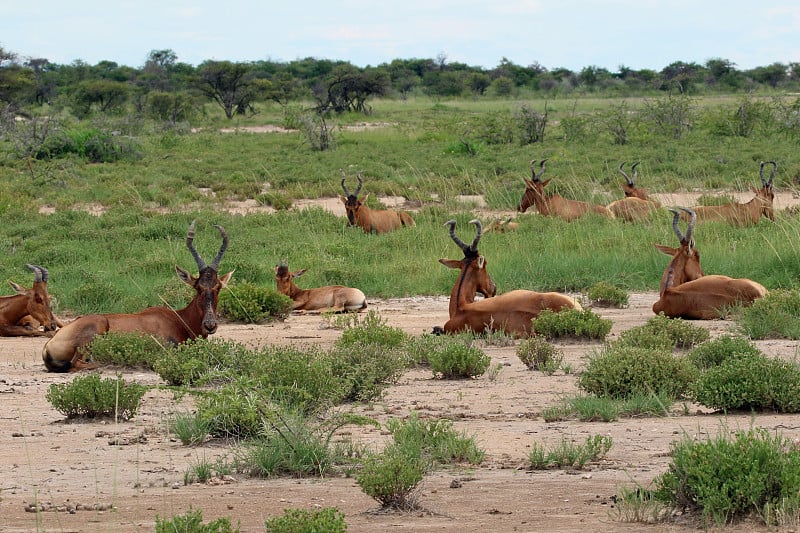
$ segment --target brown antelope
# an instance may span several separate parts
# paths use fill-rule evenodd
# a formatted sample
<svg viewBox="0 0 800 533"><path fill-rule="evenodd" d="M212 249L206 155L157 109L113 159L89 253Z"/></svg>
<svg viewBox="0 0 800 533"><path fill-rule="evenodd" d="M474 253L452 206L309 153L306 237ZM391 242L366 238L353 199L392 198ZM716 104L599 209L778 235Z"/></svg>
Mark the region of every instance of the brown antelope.
<svg viewBox="0 0 800 533"><path fill-rule="evenodd" d="M288 266L288 262L280 261L275 268L275 278L278 291L289 297L293 300L292 310L300 312L312 311L317 312L359 312L367 307L365 295L361 290L340 285L315 288L305 290L298 287L293 280L305 273L307 269L290 272Z"/></svg>
<svg viewBox="0 0 800 533"><path fill-rule="evenodd" d="M750 187L756 196L748 202L744 203L734 202L717 206L698 206L691 208L696 212L698 221L721 221L736 226L756 225L760 217L764 216L774 222L774 211L773 207L774 197L773 179L777 170L777 163L773 161L765 162L761 161L759 171L762 185L760 188ZM767 163L772 165L772 170L769 179L764 178L764 167Z"/></svg>
<svg viewBox="0 0 800 533"><path fill-rule="evenodd" d="M535 167L536 160L531 160L532 179L528 180L523 178L526 188L518 206L518 212L525 212L531 205L535 205L541 215L558 217L567 221L571 221L587 214L594 213L610 218L614 218L614 214L606 207L588 202L566 199L557 194L545 195L544 188L551 180L540 181L544 173L546 158L539 165L540 170L537 174Z"/></svg>
<svg viewBox="0 0 800 533"><path fill-rule="evenodd" d="M17 294L13 295L0 297L0 336L4 337L13 336L52 336L55 329L63 326L63 323L54 316L51 310L51 299L47 289L48 271L44 268L36 265L29 264L25 265L34 273L34 285L29 289L12 282L8 282ZM40 325L44 331L39 330Z"/></svg>
<svg viewBox="0 0 800 533"><path fill-rule="evenodd" d="M501 330L517 336L529 336L532 331L532 319L536 317L545 309L556 311L567 309L581 309L581 305L569 296L554 292L542 293L526 290L517 290L476 301L474 299L476 292L481 292L486 296L494 295L496 288L486 270L486 260L479 252L477 247L482 234L482 225L477 219L470 222L476 226L476 235L471 245L466 245L455 234L455 220L450 220L446 224L449 228L451 238L463 252L464 256L463 260L447 259L440 259L440 263L450 268L459 269L460 273L451 293L449 310L450 318L442 328L434 328L434 332L455 333L467 330L479 333Z"/></svg>
<svg viewBox="0 0 800 533"><path fill-rule="evenodd" d="M49 372L74 371L97 366L83 360L82 348L96 336L110 331L121 332L139 332L157 337L170 344L176 344L199 337L206 338L217 330L217 308L219 293L231 280L233 272L218 277L219 264L228 245L228 235L221 226L216 226L222 237L221 247L210 265L206 264L193 245L195 226L193 221L187 233L186 244L198 267L199 273L197 278L179 266L175 266L178 277L196 291L195 296L185 308L178 310L162 306L150 307L138 313L124 314L99 314L83 316L61 328L43 347L43 361Z"/></svg>
<svg viewBox="0 0 800 533"><path fill-rule="evenodd" d="M505 220L493 219L484 231L484 233L496 232L497 233L503 233L511 231L517 231L519 224L516 222L512 221L511 216Z"/></svg>
<svg viewBox="0 0 800 533"><path fill-rule="evenodd" d="M368 194L359 199L358 195L363 185L361 173L357 174L358 186L352 195L345 186L345 175L342 170L341 186L346 196L339 196L345 207L349 226L360 226L366 233L386 233L400 228L404 226L416 226L413 219L407 212L395 210L376 210L369 208L366 204Z"/></svg>
<svg viewBox="0 0 800 533"><path fill-rule="evenodd" d="M719 275L704 275L700 262L700 256L695 246L693 234L697 214L690 209L682 208L690 217L685 236L678 227L680 213L673 209L673 229L679 240L680 247L676 248L660 245L655 245L658 250L673 257L664 272L661 283L659 300L654 303L653 312L657 314L662 313L671 318L698 319L707 320L720 318L726 308L738 304L750 304L756 299L764 296L768 292L760 283L747 279L740 279Z"/></svg>
<svg viewBox="0 0 800 533"><path fill-rule="evenodd" d="M624 176L626 183L622 186L625 198L613 202L607 206L616 217L626 221L638 221L646 218L655 210L662 206L659 202L650 198L646 190L637 187L635 182L638 177L638 172L635 168L639 165L638 161L631 166L632 176L630 176L623 170L624 160L619 166L618 170Z"/></svg>

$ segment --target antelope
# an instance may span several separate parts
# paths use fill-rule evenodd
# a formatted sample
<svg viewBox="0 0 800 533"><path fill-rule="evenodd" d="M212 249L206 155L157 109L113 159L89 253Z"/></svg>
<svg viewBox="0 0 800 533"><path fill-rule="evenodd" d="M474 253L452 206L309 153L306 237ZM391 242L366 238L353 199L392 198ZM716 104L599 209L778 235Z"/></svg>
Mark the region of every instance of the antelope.
<svg viewBox="0 0 800 533"><path fill-rule="evenodd" d="M300 289L293 280L305 273L308 269L303 269L292 272L289 271L288 262L279 261L279 263L275 268L275 278L278 291L289 297L293 300L292 310L300 312L312 311L317 312L359 312L367 307L365 295L360 289L338 285L307 289Z"/></svg>
<svg viewBox="0 0 800 533"><path fill-rule="evenodd" d="M195 296L185 308L178 310L163 306L150 307L138 313L122 314L96 314L80 317L60 329L44 346L42 356L47 370L51 372L69 372L89 368L96 368L95 364L83 360L83 349L95 336L110 332L139 332L162 339L169 344L177 344L199 337L206 338L215 332L218 326L217 317L218 293L231 281L233 270L219 278L218 271L220 262L228 246L228 235L222 226L215 226L222 236L222 244L211 264L207 265L194 246L195 224L193 220L187 233L186 244L198 267L199 274L196 278L179 266L175 266L176 273L181 280L195 290Z"/></svg>
<svg viewBox="0 0 800 533"><path fill-rule="evenodd" d="M51 310L51 299L47 289L48 271L44 268L36 265L29 264L25 265L34 273L34 285L30 288L26 288L13 282L8 282L16 294L0 297L0 337L19 336L52 336L55 329L64 326L62 322L55 317ZM40 325L44 331L39 330Z"/></svg>
<svg viewBox="0 0 800 533"><path fill-rule="evenodd" d="M366 233L386 233L404 226L416 226L413 219L407 212L395 210L376 210L369 208L366 204L368 194L359 199L358 195L363 185L363 181L360 171L357 176L358 186L354 193L350 193L345 185L346 177L343 170L341 184L345 196L339 196L345 207L349 226L360 226Z"/></svg>
<svg viewBox="0 0 800 533"><path fill-rule="evenodd" d="M681 246L676 248L655 244L658 250L673 257L664 272L661 283L659 298L652 307L654 314L664 313L667 317L676 318L709 320L719 318L724 313L725 308L737 304L747 305L766 294L768 290L760 284L749 279L740 279L719 275L704 275L700 262L700 256L695 246L693 234L697 216L692 209L680 208L691 217L685 235L681 233L678 224L681 214L676 210L670 209L673 213L673 229Z"/></svg>
<svg viewBox="0 0 800 533"><path fill-rule="evenodd" d="M734 202L717 206L699 206L691 208L696 212L698 221L721 221L736 226L756 225L760 217L764 216L774 222L774 211L773 207L774 197L773 179L777 170L777 163L773 161L765 162L761 161L759 171L762 184L760 188L750 187L756 196L748 202L744 203ZM772 170L769 179L764 178L764 167L767 163L772 165Z"/></svg>
<svg viewBox="0 0 800 533"><path fill-rule="evenodd" d="M494 232L499 233L504 233L510 231L516 231L519 225L517 222L513 222L511 216L505 220L496 219L492 220L484 231L484 233Z"/></svg>
<svg viewBox="0 0 800 533"><path fill-rule="evenodd" d="M478 244L482 235L482 224L476 219L470 222L476 226L476 235L471 245L467 245L455 235L455 220L446 221L451 238L465 254L463 260L449 259L442 259L438 261L447 267L460 270L459 276L451 292L449 308L450 319L443 326L434 328L434 333L456 333L467 330L479 333L501 330L517 336L529 336L532 332L532 319L536 317L545 309L556 311L567 309L581 309L580 304L570 297L556 292L542 293L526 290L514 290L494 297L497 288L486 270L486 259L478 252ZM476 292L482 292L487 298L475 301Z"/></svg>
<svg viewBox="0 0 800 533"><path fill-rule="evenodd" d="M525 212L531 205L535 205L541 215L558 217L567 221L571 221L587 214L594 213L610 218L614 218L614 214L606 207L588 202L566 199L557 194L545 195L544 188L551 180L549 179L542 182L541 178L544 173L546 158L539 165L540 170L537 174L535 167L536 160L531 161L532 180L523 178L526 188L518 206L518 212Z"/></svg>
<svg viewBox="0 0 800 533"><path fill-rule="evenodd" d="M639 165L638 161L631 166L632 176L629 176L624 170L625 160L619 165L618 169L627 182L622 186L625 198L613 202L606 207L617 217L625 221L634 221L641 220L648 217L653 211L661 206L659 202L650 198L646 190L637 187L635 182L638 177L638 172L635 168Z"/></svg>

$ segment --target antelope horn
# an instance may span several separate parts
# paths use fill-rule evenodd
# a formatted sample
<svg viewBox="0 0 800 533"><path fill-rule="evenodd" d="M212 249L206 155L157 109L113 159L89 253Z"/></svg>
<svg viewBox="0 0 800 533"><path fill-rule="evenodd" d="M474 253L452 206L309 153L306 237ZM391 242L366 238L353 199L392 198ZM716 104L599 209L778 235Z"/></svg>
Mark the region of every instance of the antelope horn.
<svg viewBox="0 0 800 533"><path fill-rule="evenodd" d="M361 172L358 172L357 176L358 182L358 186L354 194L356 196L358 195L363 185L363 181Z"/></svg>
<svg viewBox="0 0 800 533"><path fill-rule="evenodd" d="M762 184L766 189L772 186L774 177L777 170L777 163L774 161L763 162L763 160L760 165L759 173L761 178ZM769 180L765 180L763 173L764 165L768 163L772 164L773 166Z"/></svg>
<svg viewBox="0 0 800 533"><path fill-rule="evenodd" d="M638 172L635 168L640 164L639 160L632 165L631 169L633 172L632 181L635 185L635 181L638 177Z"/></svg>
<svg viewBox="0 0 800 533"><path fill-rule="evenodd" d="M39 266L30 264L25 264L35 275L34 283L42 282L46 282L46 271Z"/></svg>
<svg viewBox="0 0 800 533"><path fill-rule="evenodd" d="M196 262L198 269L198 271L202 271L206 266L204 261L195 248L193 242L195 231L195 221L192 221L187 234L186 243L189 250Z"/></svg>
<svg viewBox="0 0 800 533"><path fill-rule="evenodd" d="M480 221L476 219L474 219L469 222L476 226L476 235L470 247L471 251L477 252L478 244L482 235L482 225Z"/></svg>
<svg viewBox="0 0 800 533"><path fill-rule="evenodd" d="M690 220L687 227L686 238L688 240L690 249L694 247L693 232L697 217L696 212L691 209L682 207L679 209L681 209L690 215Z"/></svg>
<svg viewBox="0 0 800 533"><path fill-rule="evenodd" d="M543 175L545 171L545 163L548 159L544 159L539 163L540 170L536 177L535 181L540 181L540 179Z"/></svg>
<svg viewBox="0 0 800 533"><path fill-rule="evenodd" d="M228 246L228 236L224 228L219 225L215 225L222 237L222 242L221 246L210 267L216 271L218 271L221 260Z"/></svg>
<svg viewBox="0 0 800 533"><path fill-rule="evenodd" d="M682 233L679 228L680 213L675 209L670 208L669 211L673 212L673 223L672 221L673 230L676 235L681 243L684 242L684 237Z"/></svg>
<svg viewBox="0 0 800 533"><path fill-rule="evenodd" d="M341 170L342 174L341 185L344 191L345 195L345 196L349 197L350 193L345 185L346 174L345 176L344 170Z"/></svg>
<svg viewBox="0 0 800 533"><path fill-rule="evenodd" d="M449 227L449 233L451 238L459 247L465 254L469 251L469 247L455 235L455 230L456 220L448 220L444 225Z"/></svg>
<svg viewBox="0 0 800 533"><path fill-rule="evenodd" d="M625 165L626 161L624 161L619 165L618 169L621 174L625 177L626 183L630 186L634 186L634 183L630 178L627 173L623 170L623 166Z"/></svg>

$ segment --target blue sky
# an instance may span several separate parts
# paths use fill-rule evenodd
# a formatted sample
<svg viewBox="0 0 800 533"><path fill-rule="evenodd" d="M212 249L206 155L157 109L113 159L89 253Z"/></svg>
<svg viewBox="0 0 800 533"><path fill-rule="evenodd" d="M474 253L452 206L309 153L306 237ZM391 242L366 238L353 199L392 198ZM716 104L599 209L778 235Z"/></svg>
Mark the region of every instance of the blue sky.
<svg viewBox="0 0 800 533"><path fill-rule="evenodd" d="M523 67L537 62L548 69L564 67L577 71L587 66L598 66L616 72L621 65L635 69L659 70L675 61L704 63L711 58L725 58L742 70L774 63L800 62L800 2L789 0L345 0L268 1L222 0L38 0L0 0L0 47L24 57L42 57L63 65L79 59L91 64L106 60L133 67L142 66L151 50L172 49L180 61L196 65L207 59L236 61L271 60L285 62L306 57L345 60L362 67L401 59L446 57L448 61L489 68L497 66L503 57Z"/></svg>

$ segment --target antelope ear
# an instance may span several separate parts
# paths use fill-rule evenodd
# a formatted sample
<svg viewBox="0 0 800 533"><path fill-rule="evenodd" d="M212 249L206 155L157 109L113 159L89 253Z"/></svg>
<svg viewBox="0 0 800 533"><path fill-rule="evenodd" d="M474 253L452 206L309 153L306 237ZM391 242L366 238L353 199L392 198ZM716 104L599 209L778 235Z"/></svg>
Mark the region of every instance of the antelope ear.
<svg viewBox="0 0 800 533"><path fill-rule="evenodd" d="M680 248L675 248L663 245L658 244L654 244L655 248L661 252L667 255L672 257L676 255L678 253L679 249Z"/></svg>
<svg viewBox="0 0 800 533"><path fill-rule="evenodd" d="M175 265L175 269L178 276L182 281L188 285L193 286L194 282L194 279L190 273L184 269L177 265Z"/></svg>
<svg viewBox="0 0 800 533"><path fill-rule="evenodd" d="M23 293L27 290L25 288L12 281L9 281L9 284L14 291L18 293Z"/></svg>
<svg viewBox="0 0 800 533"><path fill-rule="evenodd" d="M541 186L544 187L548 185L552 178L545 180L541 182Z"/></svg>
<svg viewBox="0 0 800 533"><path fill-rule="evenodd" d="M363 204L366 203L369 196L369 194L366 194L358 201Z"/></svg>
<svg viewBox="0 0 800 533"><path fill-rule="evenodd" d="M304 274L308 269L304 268L291 273L292 277L298 277Z"/></svg>
<svg viewBox="0 0 800 533"><path fill-rule="evenodd" d="M219 279L219 280L223 288L227 287L227 286L230 282L235 271L231 271L220 278Z"/></svg>
<svg viewBox="0 0 800 533"><path fill-rule="evenodd" d="M439 262L445 266L449 268L455 269L459 269L459 271L462 267L462 261L460 260L444 259L439 259Z"/></svg>
<svg viewBox="0 0 800 533"><path fill-rule="evenodd" d="M347 204L347 200L345 196L339 195L339 199L343 202L342 203L346 205Z"/></svg>
<svg viewBox="0 0 800 533"><path fill-rule="evenodd" d="M485 257L481 255L478 258L478 267L481 268L481 269L485 267Z"/></svg>

